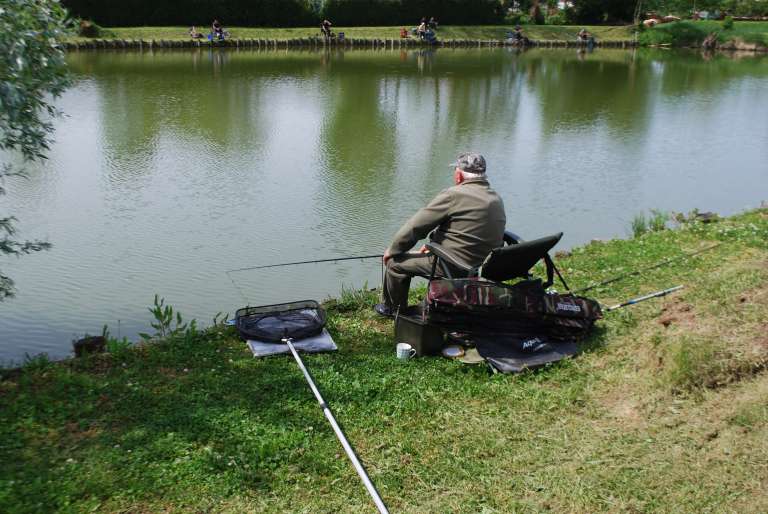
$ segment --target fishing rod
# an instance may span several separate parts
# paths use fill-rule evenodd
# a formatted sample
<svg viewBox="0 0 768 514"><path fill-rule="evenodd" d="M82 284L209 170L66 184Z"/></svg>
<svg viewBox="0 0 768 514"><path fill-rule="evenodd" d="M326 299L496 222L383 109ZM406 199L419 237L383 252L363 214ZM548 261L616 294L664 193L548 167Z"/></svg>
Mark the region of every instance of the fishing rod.
<svg viewBox="0 0 768 514"><path fill-rule="evenodd" d="M655 269L685 258L692 257L711 250L720 246L722 243L718 243L692 253L682 254L684 255L666 259L660 262L645 268L626 273L586 287L573 291L574 294L579 293L583 293L592 289L613 283L628 277L637 275L641 273Z"/></svg>
<svg viewBox="0 0 768 514"><path fill-rule="evenodd" d="M665 296L672 293L684 288L683 284L674 287L635 298L626 301L612 306L606 307L602 310L608 312L644 301L650 299Z"/></svg>
<svg viewBox="0 0 768 514"><path fill-rule="evenodd" d="M273 264L267 265L248 267L230 270L225 273L231 273L254 270L281 267L329 262L335 262L355 260L364 260L377 258L381 259L383 256L381 253L376 255L354 256L346 257L332 258L284 263Z"/></svg>

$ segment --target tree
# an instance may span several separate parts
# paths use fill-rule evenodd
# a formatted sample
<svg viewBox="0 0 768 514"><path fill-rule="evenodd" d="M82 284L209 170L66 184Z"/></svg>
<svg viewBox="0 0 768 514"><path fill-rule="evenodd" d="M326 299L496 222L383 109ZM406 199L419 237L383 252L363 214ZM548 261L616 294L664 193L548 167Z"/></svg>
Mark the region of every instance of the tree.
<svg viewBox="0 0 768 514"><path fill-rule="evenodd" d="M5 194L5 179L12 176L24 176L23 170L13 167L8 161L15 154L21 154L25 162L43 160L48 149L53 128L51 119L59 114L50 102L62 93L69 83L65 60L60 41L69 29L67 14L57 0L4 0L0 6L0 152L0 195ZM18 240L14 216L0 213L0 257L21 255L49 248L48 242ZM3 274L0 268L0 302L14 293L14 284L11 278Z"/></svg>
<svg viewBox="0 0 768 514"><path fill-rule="evenodd" d="M587 24L598 23L605 23L628 22L632 21L636 4L636 0L574 0L574 15L576 23L583 23Z"/></svg>

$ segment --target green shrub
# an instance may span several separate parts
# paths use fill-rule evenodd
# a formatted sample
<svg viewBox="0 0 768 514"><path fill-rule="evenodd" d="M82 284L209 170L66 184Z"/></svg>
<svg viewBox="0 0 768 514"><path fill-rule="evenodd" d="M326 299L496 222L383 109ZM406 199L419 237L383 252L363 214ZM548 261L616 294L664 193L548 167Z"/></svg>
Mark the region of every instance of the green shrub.
<svg viewBox="0 0 768 514"><path fill-rule="evenodd" d="M174 337L183 335L186 337L193 337L197 332L197 325L194 319L188 323L184 323L181 313L174 310L172 306L165 304L165 299L156 294L154 298L153 306L148 307L148 311L152 314L155 320L149 325L156 330L154 336L144 332L139 334L142 340L149 341L155 339L163 339L169 337Z"/></svg>
<svg viewBox="0 0 768 514"><path fill-rule="evenodd" d="M109 338L106 343L106 351L110 354L119 359L123 359L131 352L132 344L125 335L122 339L113 338Z"/></svg>
<svg viewBox="0 0 768 514"><path fill-rule="evenodd" d="M707 35L707 31L701 26L693 22L687 21L676 22L660 25L644 31L640 33L639 40L640 44L645 45L654 45L667 44L678 47L693 46L699 46Z"/></svg>
<svg viewBox="0 0 768 514"><path fill-rule="evenodd" d="M763 0L725 0L721 5L722 10L737 16L744 16L748 17L753 16L764 16L768 15L768 4Z"/></svg>
<svg viewBox="0 0 768 514"><path fill-rule="evenodd" d="M511 13L504 17L504 24L515 25L521 25L525 23L524 18L528 18L523 14L518 12L516 13Z"/></svg>
<svg viewBox="0 0 768 514"><path fill-rule="evenodd" d="M528 14L520 13L516 13L505 18L505 23L511 25L527 25L533 23L530 16Z"/></svg>
<svg viewBox="0 0 768 514"><path fill-rule="evenodd" d="M733 17L731 16L727 16L723 21L722 25L724 30L729 30L733 29L734 23Z"/></svg>
<svg viewBox="0 0 768 514"><path fill-rule="evenodd" d="M500 3L496 0L325 0L321 15L337 25L387 26L392 24L411 26L417 25L422 17L428 18L434 16L442 25L471 25L497 23L503 19Z"/></svg>
<svg viewBox="0 0 768 514"><path fill-rule="evenodd" d="M81 20L78 26L78 35L82 37L92 38L103 37L108 37L112 35L110 31L106 30L102 27L94 22L90 20Z"/></svg>
<svg viewBox="0 0 768 514"><path fill-rule="evenodd" d="M546 17L545 22L548 25L566 25L568 20L567 19L566 11L559 10L554 14Z"/></svg>

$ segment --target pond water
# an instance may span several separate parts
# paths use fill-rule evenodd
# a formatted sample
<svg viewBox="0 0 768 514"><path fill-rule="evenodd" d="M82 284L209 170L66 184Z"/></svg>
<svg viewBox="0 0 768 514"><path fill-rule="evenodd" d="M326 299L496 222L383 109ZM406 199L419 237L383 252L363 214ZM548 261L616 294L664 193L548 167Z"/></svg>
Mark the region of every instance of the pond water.
<svg viewBox="0 0 768 514"><path fill-rule="evenodd" d="M18 295L0 305L0 362L19 362L25 354L68 355L73 338L99 333L106 323L114 335L134 337L151 322L147 308L156 292L185 315L206 324L218 311L233 313L239 306L337 295L341 286L379 285L380 271L377 261L308 266L226 275L224 271L253 265L381 252L402 222L451 181L449 164L461 150L474 150L486 154L491 182L505 199L510 229L530 238L564 230L563 248L598 238L627 237L632 216L652 208L681 211L697 208L727 214L759 205L768 195L768 57L748 55L738 58L663 51L599 51L588 55L568 50L477 50L304 52L198 51L73 53L68 57L76 83L57 103L67 116L56 122L56 141L45 164L28 166L29 179L8 181L9 195L2 199L3 212L16 214L23 237L49 239L53 250L2 262L0 268L17 281Z"/></svg>

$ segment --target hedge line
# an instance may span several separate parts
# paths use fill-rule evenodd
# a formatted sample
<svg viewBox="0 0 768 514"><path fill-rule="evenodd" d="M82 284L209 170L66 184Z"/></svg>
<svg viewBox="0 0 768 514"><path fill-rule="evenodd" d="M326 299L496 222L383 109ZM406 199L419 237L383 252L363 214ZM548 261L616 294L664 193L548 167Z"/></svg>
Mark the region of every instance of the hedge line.
<svg viewBox="0 0 768 514"><path fill-rule="evenodd" d="M386 26L393 25L403 25L408 26L417 25L421 17L435 17L440 23L452 25L466 25L487 24L502 21L502 12L499 0L325 0L321 14L338 25Z"/></svg>
<svg viewBox="0 0 768 514"><path fill-rule="evenodd" d="M329 19L336 25L383 26L398 25L411 26L417 24L420 18L434 16L442 23L468 25L493 23L501 20L502 14L499 0L61 0L74 16L92 20L104 26L186 26L193 25L208 26L215 17L226 26L277 26L284 27L317 25L324 17Z"/></svg>

